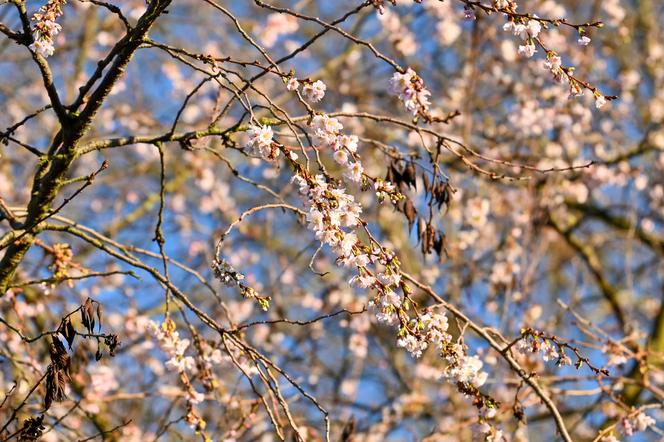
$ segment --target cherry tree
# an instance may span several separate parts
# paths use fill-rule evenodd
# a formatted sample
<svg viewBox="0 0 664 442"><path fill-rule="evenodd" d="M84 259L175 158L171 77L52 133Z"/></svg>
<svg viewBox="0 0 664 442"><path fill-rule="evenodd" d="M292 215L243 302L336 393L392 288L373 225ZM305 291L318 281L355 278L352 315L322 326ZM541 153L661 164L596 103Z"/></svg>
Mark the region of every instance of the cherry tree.
<svg viewBox="0 0 664 442"><path fill-rule="evenodd" d="M664 395L664 6L655 0L477 0L201 1L4 0L0 4L0 407L0 440L404 441L661 440Z"/></svg>

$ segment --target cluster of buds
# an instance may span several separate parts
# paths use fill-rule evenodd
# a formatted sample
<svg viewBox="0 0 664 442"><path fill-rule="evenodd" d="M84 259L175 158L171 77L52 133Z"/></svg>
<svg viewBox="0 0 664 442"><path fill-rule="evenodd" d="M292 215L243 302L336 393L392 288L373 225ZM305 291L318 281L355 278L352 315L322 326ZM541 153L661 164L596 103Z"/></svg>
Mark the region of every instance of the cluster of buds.
<svg viewBox="0 0 664 442"><path fill-rule="evenodd" d="M33 15L32 19L35 23L34 30L34 42L29 46L31 50L45 57L51 56L54 52L53 38L63 29L55 20L62 15L62 6L67 2L64 0L50 0L47 4L43 6Z"/></svg>
<svg viewBox="0 0 664 442"><path fill-rule="evenodd" d="M68 270L71 268L73 260L73 253L71 247L67 244L61 243L63 244L54 244L53 247L52 252L54 260L50 267L53 271L53 277L56 279L63 279L68 277Z"/></svg>

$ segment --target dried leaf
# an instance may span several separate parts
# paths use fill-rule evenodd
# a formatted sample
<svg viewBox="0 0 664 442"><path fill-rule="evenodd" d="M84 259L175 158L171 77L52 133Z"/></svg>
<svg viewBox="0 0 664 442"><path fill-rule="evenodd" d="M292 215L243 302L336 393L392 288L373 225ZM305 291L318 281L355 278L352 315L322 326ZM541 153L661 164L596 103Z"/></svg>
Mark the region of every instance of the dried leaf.
<svg viewBox="0 0 664 442"><path fill-rule="evenodd" d="M52 345L50 349L51 354L51 358L54 362L60 359L62 356L68 354L61 340L55 335L54 335L52 339Z"/></svg>
<svg viewBox="0 0 664 442"><path fill-rule="evenodd" d="M51 365L56 369L68 375L70 371L71 359L64 346L60 339L56 336L53 336L52 342L50 347Z"/></svg>
<svg viewBox="0 0 664 442"><path fill-rule="evenodd" d="M94 329L95 323L92 300L89 297L81 308L81 312L82 322L84 326L88 331L88 333L92 334Z"/></svg>
<svg viewBox="0 0 664 442"><path fill-rule="evenodd" d="M44 399L44 409L48 410L53 402L59 402L66 399L65 389L68 376L61 370L53 364L50 364L47 369L46 382L46 393Z"/></svg>
<svg viewBox="0 0 664 442"><path fill-rule="evenodd" d="M76 335L75 329L74 329L70 319L67 317L62 324L59 331L66 340L70 349L71 349Z"/></svg>

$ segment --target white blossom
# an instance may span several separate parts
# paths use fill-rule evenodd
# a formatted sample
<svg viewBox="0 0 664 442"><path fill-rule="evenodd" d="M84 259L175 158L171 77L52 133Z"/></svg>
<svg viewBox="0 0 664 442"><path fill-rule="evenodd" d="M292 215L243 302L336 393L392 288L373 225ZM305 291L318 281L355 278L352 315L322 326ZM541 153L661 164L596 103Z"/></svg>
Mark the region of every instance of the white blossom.
<svg viewBox="0 0 664 442"><path fill-rule="evenodd" d="M540 23L538 20L530 19L526 25L526 29L532 38L536 38L539 34L542 28Z"/></svg>
<svg viewBox="0 0 664 442"><path fill-rule="evenodd" d="M637 429L641 432L646 431L650 427L655 425L656 421L651 417L640 411L634 418Z"/></svg>
<svg viewBox="0 0 664 442"><path fill-rule="evenodd" d="M247 131L249 138L249 140L244 147L250 149L252 153L266 159L274 159L274 156L278 155L279 151L272 148L273 138L274 135L271 127L266 125L256 126L258 125L251 125Z"/></svg>
<svg viewBox="0 0 664 442"><path fill-rule="evenodd" d="M48 39L36 38L35 40L29 47L31 50L43 56L43 57L47 57L54 54L54 48L52 40Z"/></svg>
<svg viewBox="0 0 664 442"><path fill-rule="evenodd" d="M532 57L536 52L536 48L534 44L530 43L529 43L525 45L520 45L518 48L518 54L521 56L528 58Z"/></svg>
<svg viewBox="0 0 664 442"><path fill-rule="evenodd" d="M599 94L596 94L595 101L595 107L598 109L602 108L606 103L607 100L606 99L603 95Z"/></svg>
<svg viewBox="0 0 664 442"><path fill-rule="evenodd" d="M585 36L581 36L577 41L579 45L583 46L587 46L591 41L591 39L587 36L583 35Z"/></svg>
<svg viewBox="0 0 664 442"><path fill-rule="evenodd" d="M296 90L299 88L300 84L297 78L293 77L291 77L288 81L286 85L287 90L292 91Z"/></svg>
<svg viewBox="0 0 664 442"><path fill-rule="evenodd" d="M362 178L363 171L363 166L358 162L350 163L346 173L344 175L345 177L354 182L361 182Z"/></svg>

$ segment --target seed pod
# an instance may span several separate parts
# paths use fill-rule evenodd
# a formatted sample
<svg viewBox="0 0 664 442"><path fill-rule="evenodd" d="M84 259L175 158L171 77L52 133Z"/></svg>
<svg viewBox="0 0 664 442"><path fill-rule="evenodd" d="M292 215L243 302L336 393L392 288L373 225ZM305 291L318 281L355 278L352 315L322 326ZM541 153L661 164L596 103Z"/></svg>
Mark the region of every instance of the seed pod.
<svg viewBox="0 0 664 442"><path fill-rule="evenodd" d="M422 174L422 178L424 186L424 190L427 192L429 192L431 188L430 180L427 172L423 172Z"/></svg>
<svg viewBox="0 0 664 442"><path fill-rule="evenodd" d="M89 334L93 333L95 322L93 310L93 305L92 301L89 297L81 308L81 316L82 322L84 326L88 331Z"/></svg>
<svg viewBox="0 0 664 442"><path fill-rule="evenodd" d="M103 308L101 304L99 303L97 303L96 311L98 320L98 330L101 331L103 316Z"/></svg>
<svg viewBox="0 0 664 442"><path fill-rule="evenodd" d="M405 203L404 209L404 213L409 223L409 232L411 231L412 227L415 222L417 216L417 212L413 204L412 200L408 199L407 199Z"/></svg>
<svg viewBox="0 0 664 442"><path fill-rule="evenodd" d="M403 181L409 186L417 188L416 187L416 170L415 166L413 162L409 162L406 166L403 173Z"/></svg>

